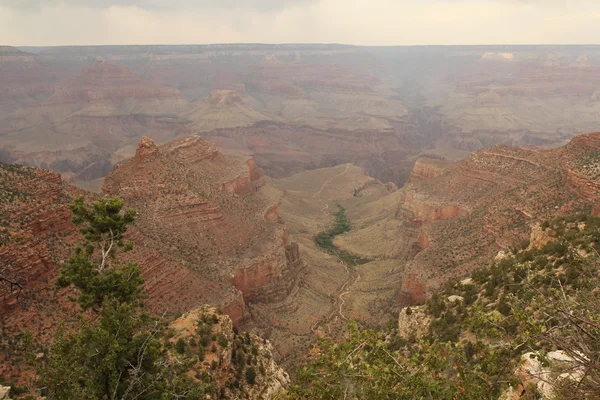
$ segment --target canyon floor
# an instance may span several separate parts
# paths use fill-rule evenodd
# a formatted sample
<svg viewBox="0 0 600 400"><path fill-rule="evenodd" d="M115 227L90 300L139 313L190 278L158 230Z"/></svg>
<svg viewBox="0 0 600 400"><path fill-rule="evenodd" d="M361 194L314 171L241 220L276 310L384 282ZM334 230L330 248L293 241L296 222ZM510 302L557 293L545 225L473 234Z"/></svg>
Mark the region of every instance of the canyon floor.
<svg viewBox="0 0 600 400"><path fill-rule="evenodd" d="M348 265L335 256L318 247L314 241L314 236L330 228L334 221L333 213L337 211L338 205L343 205L351 217L357 213L361 205L371 204L375 200L388 199L389 211L393 211L397 187L392 184L386 185L367 175L363 169L351 164L345 164L334 167L303 172L284 179L269 180L274 189L272 195L278 199L280 216L287 226L291 240L298 243L301 256L306 265L297 290L290 295L283 304L274 308L268 305L251 305L250 310L256 325L262 329L266 328L282 360L288 364L294 364L312 345L316 336L340 337L349 319L356 319L373 324L382 324L391 320L399 304L394 298L402 278L403 264L397 260L374 260L362 265Z"/></svg>

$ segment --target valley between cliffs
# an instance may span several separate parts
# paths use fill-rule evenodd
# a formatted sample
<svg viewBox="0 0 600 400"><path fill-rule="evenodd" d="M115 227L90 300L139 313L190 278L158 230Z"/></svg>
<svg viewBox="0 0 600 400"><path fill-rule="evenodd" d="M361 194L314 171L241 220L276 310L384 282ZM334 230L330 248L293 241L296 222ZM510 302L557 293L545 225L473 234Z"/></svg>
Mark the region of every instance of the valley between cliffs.
<svg viewBox="0 0 600 400"><path fill-rule="evenodd" d="M461 277L492 260L499 251L523 246L538 221L567 213L596 212L600 196L600 133L577 136L566 145L556 149L522 149L499 145L473 153L463 161L450 161L433 154L417 160L408 184L401 188L369 176L364 168L349 163L307 171L280 179L268 178L252 157L242 152L224 152L196 134L159 145L146 136L137 145L135 155L119 163L103 182L102 195L123 197L127 206L138 210L138 219L127 236L137 247L123 259L140 263L151 310L175 316L207 303L221 309L238 328L252 331L272 341L274 358L289 370L302 361L318 336L343 339L348 319L380 326L395 318L401 307L423 303L432 291L449 279ZM2 164L3 216L3 233L0 254L8 275L23 288L3 285L1 316L7 337L17 337L28 329L49 340L58 325L57 320L74 323L66 293L53 291L53 280L69 249L81 239L70 221L68 206L73 196L84 194L91 201L99 196L70 186L56 173L35 168ZM343 206L352 228L333 239L336 248L367 262L350 264L316 246L314 236L331 228L338 204ZM8 353L1 374L12 375L18 370Z"/></svg>

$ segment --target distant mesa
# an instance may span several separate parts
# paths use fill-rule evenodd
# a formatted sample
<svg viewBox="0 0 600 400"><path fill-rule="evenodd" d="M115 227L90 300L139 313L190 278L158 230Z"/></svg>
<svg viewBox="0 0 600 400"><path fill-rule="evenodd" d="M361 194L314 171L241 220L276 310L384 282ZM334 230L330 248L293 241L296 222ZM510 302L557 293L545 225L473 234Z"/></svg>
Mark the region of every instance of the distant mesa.
<svg viewBox="0 0 600 400"><path fill-rule="evenodd" d="M560 59L558 55L555 53L551 52L548 52L544 53L539 56L537 61L541 63L544 67L557 67L561 65Z"/></svg>
<svg viewBox="0 0 600 400"><path fill-rule="evenodd" d="M270 120L272 118L253 108L249 103L253 100L247 96L244 96L240 91L228 89L213 89L210 93L209 97L202 101L195 104L190 110L183 114L186 119L192 122L193 131L202 132L207 132L216 129L224 129L240 127L248 127L253 125L257 122Z"/></svg>
<svg viewBox="0 0 600 400"><path fill-rule="evenodd" d="M592 65L588 58L586 54L581 54L576 60L573 66L580 68L587 68L592 67Z"/></svg>
<svg viewBox="0 0 600 400"><path fill-rule="evenodd" d="M501 107L504 105L501 97L496 91L492 90L488 90L488 91L481 94L476 98L476 105L479 107Z"/></svg>
<svg viewBox="0 0 600 400"><path fill-rule="evenodd" d="M481 59L484 60L514 60L514 57L515 58L513 53L505 52L498 53L494 52L486 52L482 55Z"/></svg>
<svg viewBox="0 0 600 400"><path fill-rule="evenodd" d="M225 90L219 89L212 89L210 96L210 102L214 104L221 105L229 105L242 102L241 94L239 91L226 89Z"/></svg>
<svg viewBox="0 0 600 400"><path fill-rule="evenodd" d="M32 54L22 51L14 47L10 46L0 46L0 62L13 61L21 61L34 62L34 58Z"/></svg>
<svg viewBox="0 0 600 400"><path fill-rule="evenodd" d="M272 53L266 53L264 57L264 62L267 64L281 64L280 60Z"/></svg>

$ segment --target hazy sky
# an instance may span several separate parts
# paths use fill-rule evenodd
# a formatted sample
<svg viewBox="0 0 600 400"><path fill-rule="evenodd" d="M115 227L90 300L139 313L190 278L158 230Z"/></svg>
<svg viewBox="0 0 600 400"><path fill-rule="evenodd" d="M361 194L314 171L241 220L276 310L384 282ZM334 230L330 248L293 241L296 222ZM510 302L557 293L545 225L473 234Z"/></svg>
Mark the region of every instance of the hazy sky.
<svg viewBox="0 0 600 400"><path fill-rule="evenodd" d="M133 44L193 44L243 42L281 43L298 42L317 42L376 45L456 44L600 43L600 0L0 0L0 45Z"/></svg>

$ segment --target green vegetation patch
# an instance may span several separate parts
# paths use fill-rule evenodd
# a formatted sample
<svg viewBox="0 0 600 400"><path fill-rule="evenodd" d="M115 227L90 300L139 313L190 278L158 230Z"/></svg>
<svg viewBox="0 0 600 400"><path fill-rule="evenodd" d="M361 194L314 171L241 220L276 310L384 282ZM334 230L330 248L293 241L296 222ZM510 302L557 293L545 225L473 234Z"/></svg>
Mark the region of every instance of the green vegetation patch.
<svg viewBox="0 0 600 400"><path fill-rule="evenodd" d="M333 242L334 238L339 235L350 231L352 227L350 220L347 217L345 213L345 208L337 203L338 211L334 213L335 219L333 227L326 231L321 232L314 237L314 242L328 253L335 256L348 265L353 266L365 264L373 260L356 256L344 250L341 250L336 247Z"/></svg>

